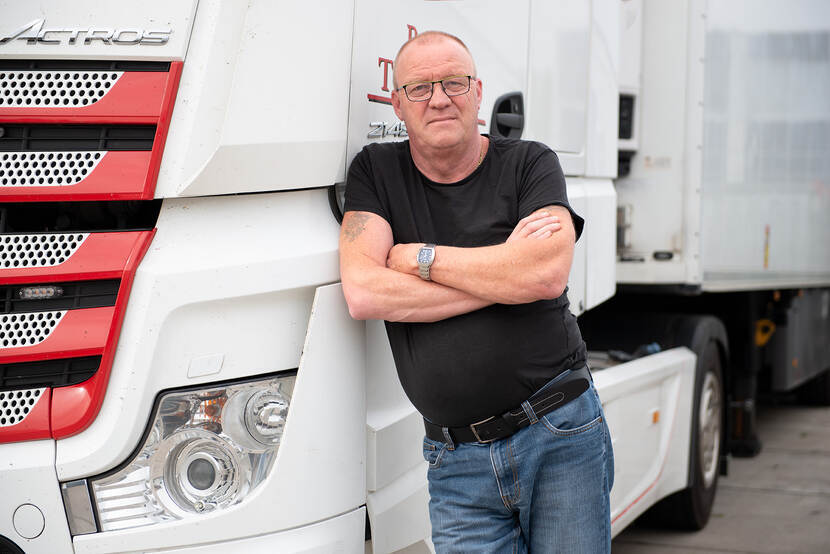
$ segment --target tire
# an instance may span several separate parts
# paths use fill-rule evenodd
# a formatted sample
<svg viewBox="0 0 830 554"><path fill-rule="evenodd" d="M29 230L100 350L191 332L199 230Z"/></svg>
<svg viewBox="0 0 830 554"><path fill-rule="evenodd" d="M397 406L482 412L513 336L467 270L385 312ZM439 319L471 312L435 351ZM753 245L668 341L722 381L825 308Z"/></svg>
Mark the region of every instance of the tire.
<svg viewBox="0 0 830 554"><path fill-rule="evenodd" d="M706 341L703 352L698 354L698 362L696 370L691 444L690 449L690 486L662 500L650 509L646 517L646 522L669 528L685 530L699 530L707 525L715 498L720 470L720 456L723 451L724 421L724 394L722 364L718 344L712 339Z"/></svg>

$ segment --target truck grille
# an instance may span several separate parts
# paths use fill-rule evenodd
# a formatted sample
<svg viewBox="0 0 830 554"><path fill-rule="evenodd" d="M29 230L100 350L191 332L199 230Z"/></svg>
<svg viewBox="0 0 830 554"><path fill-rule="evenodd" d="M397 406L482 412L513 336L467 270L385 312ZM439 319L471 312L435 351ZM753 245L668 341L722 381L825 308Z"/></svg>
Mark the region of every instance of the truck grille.
<svg viewBox="0 0 830 554"><path fill-rule="evenodd" d="M182 67L181 62L82 60L1 60L0 65L0 392L5 403L0 413L0 443L49 438L59 439L80 432L94 420L103 400L132 282L138 264L151 242L161 202L154 200L156 182Z"/></svg>
<svg viewBox="0 0 830 554"><path fill-rule="evenodd" d="M31 389L11 391L0 391L0 427L5 427L15 425L25 419L45 389L40 387L39 389Z"/></svg>
<svg viewBox="0 0 830 554"><path fill-rule="evenodd" d="M0 152L42 152L46 154L61 151L85 151L89 150L120 151L148 151L152 150L156 127L151 125L21 125L8 124L0 126ZM6 162L11 154L5 154L2 159Z"/></svg>
<svg viewBox="0 0 830 554"><path fill-rule="evenodd" d="M63 234L56 233L52 234L18 234L0 235L0 268L24 268L49 267L62 264L73 255L88 237L89 233L81 233Z"/></svg>
<svg viewBox="0 0 830 554"><path fill-rule="evenodd" d="M85 106L99 102L124 72L95 71L91 72L71 71L1 71L0 76L0 106L31 106L68 107Z"/></svg>
<svg viewBox="0 0 830 554"><path fill-rule="evenodd" d="M49 336L66 313L66 311L54 311L50 312L38 312L0 315L0 347L5 348L31 346L41 343Z"/></svg>
<svg viewBox="0 0 830 554"><path fill-rule="evenodd" d="M103 155L101 152L75 151L76 152L24 153L13 153L0 155L0 186L70 186L78 183L94 170Z"/></svg>
<svg viewBox="0 0 830 554"><path fill-rule="evenodd" d="M100 60L59 60L37 59L1 59L0 64L0 71L14 72L19 71L25 72L40 71L79 72L105 72L109 71L130 72L169 72L171 68L171 62L155 61Z"/></svg>
<svg viewBox="0 0 830 554"><path fill-rule="evenodd" d="M26 387L58 387L79 384L94 375L100 364L101 356L89 356L87 357L4 364L0 364L0 386L4 389L18 389ZM4 390L5 394L16 391Z"/></svg>
<svg viewBox="0 0 830 554"><path fill-rule="evenodd" d="M91 200L149 200L153 198L155 184L181 69L181 63L161 62L30 60L0 60L0 201Z"/></svg>

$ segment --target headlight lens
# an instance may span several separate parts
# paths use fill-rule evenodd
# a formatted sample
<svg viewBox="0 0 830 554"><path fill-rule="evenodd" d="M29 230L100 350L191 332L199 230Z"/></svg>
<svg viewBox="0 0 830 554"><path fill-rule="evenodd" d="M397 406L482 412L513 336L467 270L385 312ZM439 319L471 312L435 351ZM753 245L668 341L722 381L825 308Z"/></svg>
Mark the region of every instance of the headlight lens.
<svg viewBox="0 0 830 554"><path fill-rule="evenodd" d="M129 528L175 519L193 517L237 504L264 480L272 465L282 438L295 379L294 374L224 386L164 394L159 401L151 428L141 449L125 466L110 475L90 480L102 531Z"/></svg>
<svg viewBox="0 0 830 554"><path fill-rule="evenodd" d="M248 401L245 413L245 420L246 426L252 437L262 444L267 446L278 444L283 432L288 411L288 400L282 395L267 391L258 391Z"/></svg>

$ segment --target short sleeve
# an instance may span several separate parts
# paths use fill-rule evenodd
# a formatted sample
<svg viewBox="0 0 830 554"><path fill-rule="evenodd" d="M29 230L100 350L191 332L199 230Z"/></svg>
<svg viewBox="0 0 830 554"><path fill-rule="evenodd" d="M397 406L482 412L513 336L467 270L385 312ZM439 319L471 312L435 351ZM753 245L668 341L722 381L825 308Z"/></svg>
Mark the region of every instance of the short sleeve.
<svg viewBox="0 0 830 554"><path fill-rule="evenodd" d="M390 216L384 208L378 193L376 180L372 169L370 152L364 147L354 158L347 173L344 207L344 213L350 211L362 211L374 213L390 222Z"/></svg>
<svg viewBox="0 0 830 554"><path fill-rule="evenodd" d="M524 218L540 208L551 205L560 205L568 209L572 217L577 241L581 235L584 225L584 219L575 212L568 202L566 184L563 171L555 153L547 147L539 143L530 143L526 160L519 183L519 196L518 203L519 219Z"/></svg>

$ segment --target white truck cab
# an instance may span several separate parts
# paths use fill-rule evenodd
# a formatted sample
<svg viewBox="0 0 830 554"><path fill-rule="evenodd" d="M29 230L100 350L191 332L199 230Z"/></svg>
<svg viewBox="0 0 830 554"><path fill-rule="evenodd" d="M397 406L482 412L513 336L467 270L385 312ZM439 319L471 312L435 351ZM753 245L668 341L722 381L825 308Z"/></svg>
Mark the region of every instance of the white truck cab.
<svg viewBox="0 0 830 554"><path fill-rule="evenodd" d="M393 59L402 42L427 29L445 30L462 38L474 55L485 92L479 119L481 132L543 141L557 152L566 174L570 203L588 221L574 258L568 291L574 313L591 313L615 295L618 267L617 173L623 44L642 25L643 2L610 0L433 2L362 0L301 2L190 0L119 3L0 0L0 299L0 530L0 549L31 554L114 552L430 552L422 420L400 389L382 322L350 319L338 275L339 198L351 158L367 143L407 138L390 105ZM675 509L687 519L692 501L712 503L721 448L724 396L720 371L689 343L625 362L595 355L593 376L607 415L616 457L611 530L616 534L656 502L678 492Z"/></svg>

